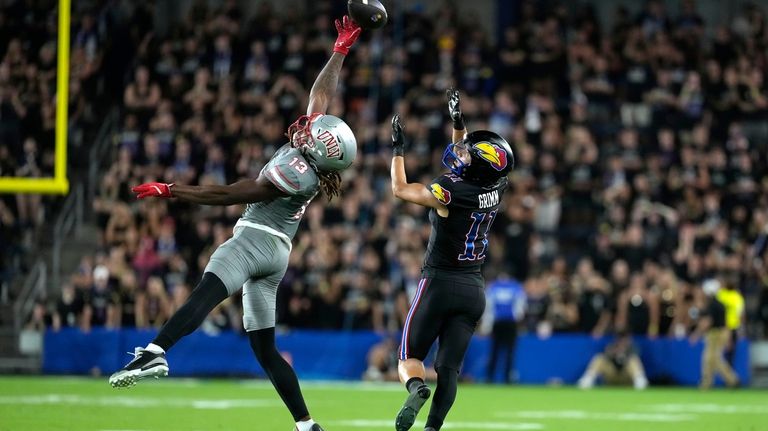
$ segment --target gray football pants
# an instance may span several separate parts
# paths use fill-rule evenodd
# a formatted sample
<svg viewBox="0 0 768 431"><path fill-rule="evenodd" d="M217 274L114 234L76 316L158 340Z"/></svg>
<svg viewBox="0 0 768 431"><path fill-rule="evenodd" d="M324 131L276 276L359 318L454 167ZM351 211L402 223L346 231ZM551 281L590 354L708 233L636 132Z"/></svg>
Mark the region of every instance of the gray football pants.
<svg viewBox="0 0 768 431"><path fill-rule="evenodd" d="M278 286L286 271L291 249L290 243L285 239L255 228L240 226L234 228L234 236L216 249L204 271L211 272L222 280L230 296L242 287L243 317L243 324L246 331L252 331L274 327L276 322L276 294Z"/></svg>

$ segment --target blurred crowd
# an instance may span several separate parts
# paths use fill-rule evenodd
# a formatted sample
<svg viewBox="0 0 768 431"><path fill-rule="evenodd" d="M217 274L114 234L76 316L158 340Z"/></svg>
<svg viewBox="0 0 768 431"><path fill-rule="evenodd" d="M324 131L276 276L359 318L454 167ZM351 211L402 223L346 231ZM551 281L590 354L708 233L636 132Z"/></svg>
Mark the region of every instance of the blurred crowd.
<svg viewBox="0 0 768 431"><path fill-rule="evenodd" d="M54 172L54 144L57 61L57 0L41 0L37 1L6 1L0 8L0 177L35 178L52 177ZM93 130L98 115L94 112L101 93L102 63L105 53L105 15L76 11L73 16L71 34L69 97L69 141L70 151L81 149L87 136L86 130ZM55 217L52 205L58 200L31 194L0 195L0 290L6 298L8 285L25 267L25 255L32 251L38 230L45 221L52 221Z"/></svg>
<svg viewBox="0 0 768 431"><path fill-rule="evenodd" d="M522 329L543 335L562 332L606 333L617 329L648 336L686 336L696 324L702 309L701 281L714 276L746 298L744 335L768 337L768 95L766 84L768 37L765 8L748 4L731 22L705 23L692 0L682 0L679 10L669 10L661 1L648 1L638 15L617 6L611 27L602 26L589 5L569 10L565 3L522 1L518 23L498 32L498 41L476 14L461 14L448 2L433 15L418 8L406 10L398 24L364 34L345 61L339 92L329 111L349 122L359 142L358 160L343 176L343 196L330 202L320 196L309 206L295 241L289 269L279 290L278 324L292 328L368 329L397 333L404 319L409 299L415 292L429 231L426 213L419 207L394 202L389 188L390 118L396 111L404 117L408 142L406 164L411 179L426 182L441 172L440 157L451 133L444 92L449 86L459 87L469 130L487 128L504 135L515 150L516 162L504 208L493 226L486 280L508 277L521 280L528 300ZM122 95L121 128L114 136L114 161L92 202L102 232L100 249L85 257L58 294L39 304L31 325L159 327L183 301L196 283L213 249L227 239L242 207L201 207L172 200L136 201L129 188L145 180L197 184L224 184L255 176L285 139L284 130L305 108L309 87L330 53L335 36L332 20L342 13L332 1L318 1L279 12L263 1L250 18L231 0L218 9L196 0L187 14L164 35L141 31ZM217 307L203 327L211 332L241 328L238 296Z"/></svg>

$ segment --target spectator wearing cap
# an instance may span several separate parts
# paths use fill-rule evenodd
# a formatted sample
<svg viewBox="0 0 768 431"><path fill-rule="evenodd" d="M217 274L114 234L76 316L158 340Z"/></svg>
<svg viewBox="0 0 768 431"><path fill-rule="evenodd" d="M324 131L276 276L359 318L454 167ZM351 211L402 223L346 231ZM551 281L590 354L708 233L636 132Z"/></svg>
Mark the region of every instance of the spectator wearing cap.
<svg viewBox="0 0 768 431"><path fill-rule="evenodd" d="M103 265L97 265L93 271L93 283L84 300L83 316L86 322L85 327L113 327L117 326L118 311L116 294L110 276L109 269Z"/></svg>

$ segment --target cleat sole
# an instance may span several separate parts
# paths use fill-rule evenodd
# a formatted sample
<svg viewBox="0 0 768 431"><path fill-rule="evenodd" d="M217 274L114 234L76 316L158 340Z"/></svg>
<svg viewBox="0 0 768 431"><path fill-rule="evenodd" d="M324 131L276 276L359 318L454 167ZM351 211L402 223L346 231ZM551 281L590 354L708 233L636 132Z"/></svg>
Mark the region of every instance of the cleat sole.
<svg viewBox="0 0 768 431"><path fill-rule="evenodd" d="M400 411L398 413L395 422L395 427L396 431L408 431L413 425L420 410L429 398L430 393L427 389L426 397L420 396L418 390L409 395Z"/></svg>
<svg viewBox="0 0 768 431"><path fill-rule="evenodd" d="M167 376L169 370L167 366L163 365L159 365L148 370L140 370L120 371L112 375L109 380L110 385L114 388L128 388L135 385L139 381L153 376L156 379Z"/></svg>

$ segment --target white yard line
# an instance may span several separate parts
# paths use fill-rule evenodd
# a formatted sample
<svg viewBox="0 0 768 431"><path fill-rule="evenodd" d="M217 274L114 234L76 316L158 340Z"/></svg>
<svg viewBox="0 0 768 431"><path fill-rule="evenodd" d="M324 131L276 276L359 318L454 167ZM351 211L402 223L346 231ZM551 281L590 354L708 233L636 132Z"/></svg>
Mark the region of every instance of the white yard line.
<svg viewBox="0 0 768 431"><path fill-rule="evenodd" d="M94 397L63 394L48 394L33 396L0 396L0 404L13 405L76 405L99 406L115 406L133 408L150 408L154 407L161 408L189 408L211 410L218 410L240 408L256 408L281 406L280 402L276 400L258 399L210 399L206 400L162 397L163 398L115 396Z"/></svg>
<svg viewBox="0 0 768 431"><path fill-rule="evenodd" d="M476 422L463 421L465 422L446 422L441 429L481 430L500 430L523 431L532 431L545 429L543 425L538 423ZM354 420L330 421L326 423L337 426L341 426L371 429L392 429L395 422L391 419L372 420L366 419L356 419ZM425 423L417 421L414 429L421 428Z"/></svg>
<svg viewBox="0 0 768 431"><path fill-rule="evenodd" d="M742 405L740 404L732 405L709 403L677 403L673 404L664 404L650 405L649 408L654 411L666 412L683 413L728 414L768 414L768 405Z"/></svg>
<svg viewBox="0 0 768 431"><path fill-rule="evenodd" d="M404 392L403 384L392 382L368 382L338 381L308 380L301 382L301 388L331 390L355 390L375 392ZM269 381L257 380L241 380L237 383L241 386L258 389L267 388L272 389L273 387Z"/></svg>
<svg viewBox="0 0 768 431"><path fill-rule="evenodd" d="M529 411L507 412L499 412L494 415L497 417L503 417L529 419L560 419L583 420L620 421L631 422L683 422L696 420L699 416L692 414L666 413L626 413L604 412L596 412L577 410L553 410L551 411Z"/></svg>

